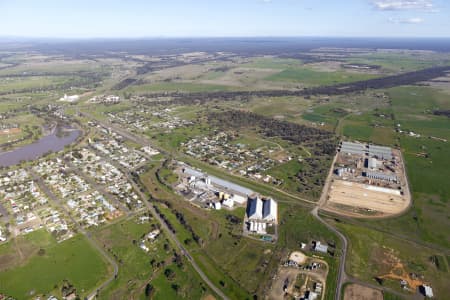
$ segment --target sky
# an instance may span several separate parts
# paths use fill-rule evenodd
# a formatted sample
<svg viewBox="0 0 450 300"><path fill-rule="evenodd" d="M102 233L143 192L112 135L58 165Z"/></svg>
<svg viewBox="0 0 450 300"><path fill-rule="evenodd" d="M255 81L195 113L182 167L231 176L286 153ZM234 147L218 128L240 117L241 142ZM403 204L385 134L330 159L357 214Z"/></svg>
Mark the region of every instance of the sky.
<svg viewBox="0 0 450 300"><path fill-rule="evenodd" d="M0 0L0 36L8 37L109 38L182 37L205 37L296 36L353 37L450 37L450 1L446 0L145 0Z"/></svg>

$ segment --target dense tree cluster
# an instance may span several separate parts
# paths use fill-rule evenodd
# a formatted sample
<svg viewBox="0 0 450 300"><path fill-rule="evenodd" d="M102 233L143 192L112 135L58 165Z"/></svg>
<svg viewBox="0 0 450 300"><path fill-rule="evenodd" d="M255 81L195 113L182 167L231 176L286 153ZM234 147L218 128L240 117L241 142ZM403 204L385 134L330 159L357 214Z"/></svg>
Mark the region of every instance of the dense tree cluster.
<svg viewBox="0 0 450 300"><path fill-rule="evenodd" d="M450 110L436 110L432 112L434 113L432 114L439 116L448 116L446 117L450 118Z"/></svg>

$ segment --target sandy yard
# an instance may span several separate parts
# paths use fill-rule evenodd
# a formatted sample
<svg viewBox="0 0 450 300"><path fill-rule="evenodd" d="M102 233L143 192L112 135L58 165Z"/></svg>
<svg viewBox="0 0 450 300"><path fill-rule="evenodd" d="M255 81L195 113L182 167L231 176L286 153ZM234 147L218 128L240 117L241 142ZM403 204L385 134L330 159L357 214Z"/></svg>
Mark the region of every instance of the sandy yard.
<svg viewBox="0 0 450 300"><path fill-rule="evenodd" d="M307 258L308 257L301 252L297 251L294 252L292 252L289 258L290 260L295 262L300 265L304 264L306 262Z"/></svg>
<svg viewBox="0 0 450 300"><path fill-rule="evenodd" d="M331 204L339 204L349 206L380 212L386 214L397 214L406 209L409 205L409 201L404 196L396 194L395 190L390 190L379 191L370 186L363 184L353 182L349 182L341 180L335 180L331 185L328 195L329 196L328 203Z"/></svg>

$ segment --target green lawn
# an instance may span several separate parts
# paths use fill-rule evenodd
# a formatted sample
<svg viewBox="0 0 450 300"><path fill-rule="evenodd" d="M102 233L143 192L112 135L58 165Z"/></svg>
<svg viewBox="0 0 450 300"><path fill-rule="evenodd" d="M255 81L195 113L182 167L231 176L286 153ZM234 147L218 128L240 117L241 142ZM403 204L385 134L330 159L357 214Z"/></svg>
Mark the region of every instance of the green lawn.
<svg viewBox="0 0 450 300"><path fill-rule="evenodd" d="M42 230L31 234L46 242L38 244L42 250L36 253L20 265L0 273L0 289L1 291L18 299L25 299L31 296L31 292L35 295L41 294L56 293L57 296L63 280L68 280L77 290L82 295L86 295L93 289L109 276L108 267L100 253L93 249L86 239L82 236L78 235L64 242L58 243L46 232Z"/></svg>

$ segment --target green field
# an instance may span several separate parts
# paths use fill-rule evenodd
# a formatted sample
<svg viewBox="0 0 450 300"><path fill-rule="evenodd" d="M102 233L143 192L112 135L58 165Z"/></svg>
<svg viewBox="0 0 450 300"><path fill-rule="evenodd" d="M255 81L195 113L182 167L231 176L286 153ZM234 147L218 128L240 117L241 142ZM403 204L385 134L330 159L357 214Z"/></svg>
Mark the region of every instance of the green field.
<svg viewBox="0 0 450 300"><path fill-rule="evenodd" d="M382 52L378 53L374 53L359 55L354 55L346 61L350 63L357 63L377 65L381 66L385 70L393 72L397 72L401 71L403 72L417 70L429 67L433 65L439 65L444 63L448 64L450 61L450 57L447 55L436 55L435 53L427 54L422 55L421 59L418 59L417 56L411 53L393 53Z"/></svg>
<svg viewBox="0 0 450 300"><path fill-rule="evenodd" d="M86 295L90 292L110 275L107 265L100 253L93 249L86 239L82 236L78 235L64 242L58 243L45 231L41 230L30 234L24 239L33 244L36 250L33 255L12 268L0 271L0 289L1 291L18 299L27 299L34 295L45 294L51 293L55 295L60 295L60 287L64 280L68 280L77 290L82 295ZM9 248L9 251L14 251L14 246L10 245L9 244L0 246L0 254L5 254L4 247Z"/></svg>
<svg viewBox="0 0 450 300"><path fill-rule="evenodd" d="M266 80L273 81L294 81L299 82L310 85L330 85L334 84L343 83L374 78L375 76L371 75L361 74L347 73L339 71L340 72L321 72L306 68L289 68L278 73L270 76L266 78Z"/></svg>
<svg viewBox="0 0 450 300"><path fill-rule="evenodd" d="M175 91L184 92L204 92L225 91L230 89L230 87L223 85L205 84L186 82L156 82L158 83L144 84L140 85L132 86L126 89L127 92L137 93L154 92L177 92Z"/></svg>

